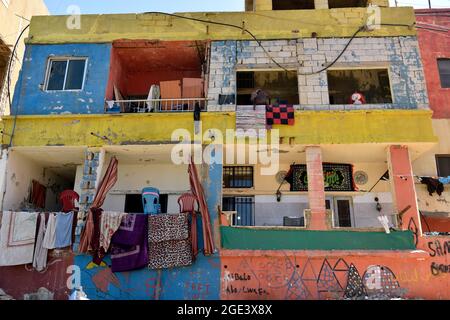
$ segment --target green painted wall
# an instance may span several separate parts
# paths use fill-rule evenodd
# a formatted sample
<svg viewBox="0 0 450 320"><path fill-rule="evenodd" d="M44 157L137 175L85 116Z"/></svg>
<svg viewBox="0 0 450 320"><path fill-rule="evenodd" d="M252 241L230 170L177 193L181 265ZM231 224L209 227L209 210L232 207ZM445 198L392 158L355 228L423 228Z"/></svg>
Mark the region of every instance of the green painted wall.
<svg viewBox="0 0 450 320"><path fill-rule="evenodd" d="M382 232L331 231L289 230L265 229L255 229L228 227L221 227L221 232L222 248L226 249L247 250L415 250L413 234L409 231L400 231L389 234Z"/></svg>

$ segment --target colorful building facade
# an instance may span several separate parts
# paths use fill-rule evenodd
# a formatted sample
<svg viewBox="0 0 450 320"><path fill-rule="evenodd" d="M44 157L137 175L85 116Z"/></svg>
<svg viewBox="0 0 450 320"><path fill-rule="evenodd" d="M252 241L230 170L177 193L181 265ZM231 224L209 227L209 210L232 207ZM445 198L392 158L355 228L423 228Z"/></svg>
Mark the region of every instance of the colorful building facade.
<svg viewBox="0 0 450 320"><path fill-rule="evenodd" d="M416 182L416 176L436 175L427 171L429 158L442 140L432 117L427 61L422 62L413 8L389 8L387 1L246 1L246 12L225 13L142 14L33 17L11 116L3 117L2 211L21 211L27 206L32 179L47 187L45 211L59 211L58 195L62 190L73 189L79 193L81 211L88 209L110 158L119 159L118 180L106 198L103 210L136 213L142 188L150 186L158 188L164 196L164 212L178 213L178 197L190 189L186 164L174 164L180 133L202 143L200 151L224 161L199 164L217 250L212 257L201 256L191 267L155 271L146 269L114 274L109 267L92 265L90 256L78 254L76 250L50 253L49 268L43 273L24 270L23 266L0 268L0 287L17 299L44 286L62 300L70 294L67 282L81 276L80 284L90 299L358 299L363 297L449 299L449 236L428 233L447 229L425 230L421 212L449 212L444 201L448 189L438 198L428 195L426 187ZM276 124L266 132L266 107L251 101L256 88L268 93L271 105L292 105L291 125ZM161 98L152 98L151 85L160 85ZM248 149L236 150L245 137L252 143ZM294 177L290 185L282 178L292 169ZM68 28L68 20L80 18L78 27ZM441 214L436 225L444 226L448 218ZM383 216L390 232L385 230L377 217ZM200 107L201 124L192 117ZM365 100L358 104L352 98Z"/></svg>

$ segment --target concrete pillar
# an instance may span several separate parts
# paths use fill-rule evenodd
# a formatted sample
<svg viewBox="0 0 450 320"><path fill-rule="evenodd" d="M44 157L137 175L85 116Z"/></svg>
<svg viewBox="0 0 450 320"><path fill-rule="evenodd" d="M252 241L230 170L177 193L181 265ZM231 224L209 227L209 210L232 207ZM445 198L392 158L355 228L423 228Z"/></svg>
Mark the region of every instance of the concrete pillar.
<svg viewBox="0 0 450 320"><path fill-rule="evenodd" d="M317 146L306 147L306 159L308 182L308 189L309 205L311 213L311 217L309 225L309 229L314 230L327 230L326 215L324 180L321 148Z"/></svg>
<svg viewBox="0 0 450 320"><path fill-rule="evenodd" d="M415 234L416 242L421 235L422 237L422 230L421 226L414 180L410 158L408 147L395 145L388 148L388 162L391 187L394 203L397 213L403 213L401 218L399 227L403 230L411 230Z"/></svg>

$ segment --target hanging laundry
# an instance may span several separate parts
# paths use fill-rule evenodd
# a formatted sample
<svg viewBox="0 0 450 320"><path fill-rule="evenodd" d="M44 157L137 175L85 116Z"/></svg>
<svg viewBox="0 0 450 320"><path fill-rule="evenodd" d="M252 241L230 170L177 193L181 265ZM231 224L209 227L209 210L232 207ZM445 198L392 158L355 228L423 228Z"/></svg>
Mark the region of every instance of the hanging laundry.
<svg viewBox="0 0 450 320"><path fill-rule="evenodd" d="M55 248L56 238L56 216L54 213L50 213L49 216L46 228L45 234L42 245L44 249L53 249Z"/></svg>
<svg viewBox="0 0 450 320"><path fill-rule="evenodd" d="M431 197L435 191L439 196L441 196L444 190L444 185L438 180L433 178L427 177L420 177L420 179L421 183L427 185L427 189L429 193L429 194Z"/></svg>
<svg viewBox="0 0 450 320"><path fill-rule="evenodd" d="M188 213L181 213L179 214L164 214L148 217L149 225L148 240L149 238L149 269L163 269L187 266L193 264L193 256L191 239L189 235Z"/></svg>
<svg viewBox="0 0 450 320"><path fill-rule="evenodd" d="M41 208L41 209L45 208L46 191L46 187L41 184L37 181L33 180L32 182L31 199L31 203L37 208Z"/></svg>
<svg viewBox="0 0 450 320"><path fill-rule="evenodd" d="M143 214L129 214L122 219L122 223L117 231L113 236L111 240L111 258L112 264L111 268L113 272L121 272L135 270L148 266L148 216Z"/></svg>
<svg viewBox="0 0 450 320"><path fill-rule="evenodd" d="M193 255L192 250L191 243L189 239L181 240L158 242L159 243L151 242L149 244L149 263L148 267L152 270L159 269L165 269L183 267L187 266L192 265L193 261Z"/></svg>
<svg viewBox="0 0 450 320"><path fill-rule="evenodd" d="M269 127L275 124L284 125L288 125L293 126L295 123L295 116L294 107L291 105L281 105L277 106L266 106L266 123Z"/></svg>
<svg viewBox="0 0 450 320"><path fill-rule="evenodd" d="M34 251L33 264L33 268L37 270L38 272L42 271L46 268L47 264L48 251L43 245L44 238L46 231L46 220L45 213L41 213L39 219L39 227L36 239L36 243Z"/></svg>
<svg viewBox="0 0 450 320"><path fill-rule="evenodd" d="M37 220L38 213L22 212L13 212L5 211L2 217L0 233L0 266L12 266L33 263L33 256L36 232Z"/></svg>
<svg viewBox="0 0 450 320"><path fill-rule="evenodd" d="M123 217L127 215L126 213L110 212L103 212L101 217L100 232L100 246L106 253L108 250L110 245L111 239L114 234L119 228L121 224Z"/></svg>
<svg viewBox="0 0 450 320"><path fill-rule="evenodd" d="M160 242L174 240L186 240L189 236L188 219L189 213L181 213L179 214L164 214L149 216L149 242Z"/></svg>
<svg viewBox="0 0 450 320"><path fill-rule="evenodd" d="M73 212L65 213L59 212L56 217L56 231L55 248L65 248L72 245L72 236L73 216Z"/></svg>
<svg viewBox="0 0 450 320"><path fill-rule="evenodd" d="M439 182L441 182L443 184L450 184L450 176L446 177L441 177L439 178Z"/></svg>

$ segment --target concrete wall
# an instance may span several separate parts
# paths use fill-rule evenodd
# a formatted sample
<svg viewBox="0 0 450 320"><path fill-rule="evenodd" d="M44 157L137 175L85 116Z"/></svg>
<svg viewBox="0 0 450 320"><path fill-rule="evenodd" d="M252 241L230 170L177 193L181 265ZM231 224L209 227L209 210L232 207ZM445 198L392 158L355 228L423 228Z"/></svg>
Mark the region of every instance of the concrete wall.
<svg viewBox="0 0 450 320"><path fill-rule="evenodd" d="M68 44L66 45L29 45L26 50L22 70L20 82L16 89L13 105L14 109L14 114L31 115L42 114L77 114L104 113L104 102L109 72L109 65L111 49L111 44L80 44L74 45ZM84 88L80 91L56 91L48 92L43 90L43 86L45 79L48 59L52 57L60 57L58 56L71 57L88 57L88 63L85 77Z"/></svg>
<svg viewBox="0 0 450 320"><path fill-rule="evenodd" d="M123 211L125 207L125 198L126 194L140 194L143 187L154 187L159 189L161 194L168 194L168 213L179 213L179 207L177 201L180 195L190 190L187 166L177 166L170 164L138 165L123 165L119 164L119 174L117 183L109 193L105 201L103 209L113 211Z"/></svg>
<svg viewBox="0 0 450 320"><path fill-rule="evenodd" d="M27 157L11 149L9 153L6 169L6 190L3 202L3 210L20 210L25 209L23 205L28 199L32 180L35 180L47 187L46 200L46 211L58 211L61 209L58 198L59 192L68 189L72 189L74 185L72 181L68 181L52 171L44 167L40 164ZM54 188L49 187L54 186Z"/></svg>
<svg viewBox="0 0 450 320"><path fill-rule="evenodd" d="M312 75L301 75L321 70L324 64L332 62L344 48L349 40L344 38L281 40L271 41L262 41L262 45L276 61L285 67L299 72L298 78L300 101L300 109L309 110L397 109L407 109L428 108L428 99L417 40L415 37L388 37L384 38L360 38L354 39L339 61L332 67L336 69L357 68L385 68L389 70L391 89L393 97L393 104L356 105L329 105L327 77L326 71ZM208 98L212 100L210 104L210 110L217 106L219 94L234 94L236 90L236 70L257 69L263 70L268 68L279 69L255 41L218 41L212 43L209 87Z"/></svg>
<svg viewBox="0 0 450 320"><path fill-rule="evenodd" d="M13 51L13 47L16 42L18 37L22 31L29 23L26 19L30 20L32 16L43 15L48 15L48 10L43 0L28 0L26 1L11 1L10 2L7 8L3 3L0 3L0 21L3 21L0 25L0 37ZM12 98L19 75L21 64L25 50L25 38L29 35L27 30L18 44L16 51L16 58L12 61L11 78L11 83L10 90ZM6 80L5 78L5 85L0 92L0 114L9 114L9 104L7 95Z"/></svg>
<svg viewBox="0 0 450 320"><path fill-rule="evenodd" d="M435 133L439 138L439 143L413 162L413 170L415 175L420 176L437 176L436 160L435 155L450 155L450 119L433 119L433 128ZM416 187L418 198L419 209L428 212L443 212L450 213L450 185L444 185L444 193L439 197L435 192L431 197L429 194L425 185L417 183Z"/></svg>

